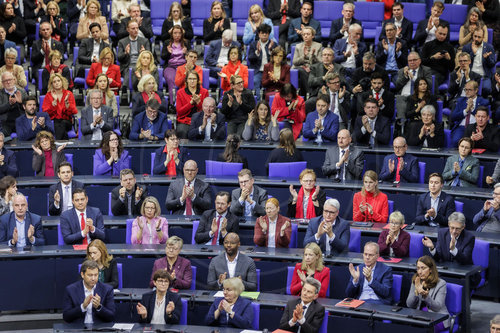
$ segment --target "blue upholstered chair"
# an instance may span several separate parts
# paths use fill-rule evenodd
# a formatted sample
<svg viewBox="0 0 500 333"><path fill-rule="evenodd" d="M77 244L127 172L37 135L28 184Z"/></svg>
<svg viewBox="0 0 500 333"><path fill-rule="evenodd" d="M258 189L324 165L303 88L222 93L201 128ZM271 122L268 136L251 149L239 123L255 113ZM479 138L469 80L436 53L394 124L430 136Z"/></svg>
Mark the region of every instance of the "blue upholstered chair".
<svg viewBox="0 0 500 333"><path fill-rule="evenodd" d="M394 274L393 275L392 295L394 305L395 304L398 304L400 301L401 295L402 279L402 275Z"/></svg>
<svg viewBox="0 0 500 333"><path fill-rule="evenodd" d="M191 244L196 244L195 239L195 235L199 225L199 220L194 220L193 223L192 235Z"/></svg>
<svg viewBox="0 0 500 333"><path fill-rule="evenodd" d="M473 259L473 264L478 265L482 267L481 274L481 282L477 285L475 289L481 287L485 284L486 280L486 271L489 265L489 250L490 246L489 242L482 240L476 238L472 255Z"/></svg>
<svg viewBox="0 0 500 333"><path fill-rule="evenodd" d="M349 250L349 252L355 252L360 253L361 247L361 230L352 228L350 231Z"/></svg>
<svg viewBox="0 0 500 333"><path fill-rule="evenodd" d="M268 177L292 178L298 178L301 172L308 166L306 160L301 162L277 163L269 163L269 172Z"/></svg>
<svg viewBox="0 0 500 333"><path fill-rule="evenodd" d="M418 233L410 232L410 240L409 257L414 258L420 258L423 254L423 247L422 240L424 236L423 234Z"/></svg>
<svg viewBox="0 0 500 333"><path fill-rule="evenodd" d="M117 263L118 279L118 289L122 289L123 287L123 267L122 263ZM78 273L80 273L81 268L81 264L79 264L78 267Z"/></svg>
<svg viewBox="0 0 500 333"><path fill-rule="evenodd" d="M448 329L440 331L439 333L458 332L459 328L460 316L462 312L462 298L463 286L452 283L447 283L447 293L445 303L451 318L451 325L449 331Z"/></svg>
<svg viewBox="0 0 500 333"><path fill-rule="evenodd" d="M455 211L463 213L463 211L464 203L456 200L454 201L455 205Z"/></svg>
<svg viewBox="0 0 500 333"><path fill-rule="evenodd" d="M425 180L426 164L425 162L418 162L419 168L419 183L421 184L425 184Z"/></svg>
<svg viewBox="0 0 500 333"><path fill-rule="evenodd" d="M258 303L252 302L252 306L254 313L254 317L252 323L252 328L255 330L259 330L259 326L260 310L260 304Z"/></svg>
<svg viewBox="0 0 500 333"><path fill-rule="evenodd" d="M215 161L209 160L205 160L206 174L207 177L228 176L237 176L238 172L242 170L243 166L243 163L232 163Z"/></svg>

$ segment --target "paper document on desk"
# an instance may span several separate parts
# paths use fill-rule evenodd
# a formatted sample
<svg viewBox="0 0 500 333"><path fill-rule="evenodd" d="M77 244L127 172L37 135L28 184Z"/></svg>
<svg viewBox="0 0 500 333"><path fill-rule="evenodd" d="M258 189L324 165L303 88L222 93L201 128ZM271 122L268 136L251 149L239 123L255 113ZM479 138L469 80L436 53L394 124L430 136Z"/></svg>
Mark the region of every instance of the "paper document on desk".
<svg viewBox="0 0 500 333"><path fill-rule="evenodd" d="M246 329L240 332L241 333L260 333L263 331L257 330L250 330Z"/></svg>
<svg viewBox="0 0 500 333"><path fill-rule="evenodd" d="M130 331L133 329L134 325L135 324L121 323L117 323L112 326L113 329L121 330L125 330Z"/></svg>
<svg viewBox="0 0 500 333"><path fill-rule="evenodd" d="M260 293L261 292L242 292L241 295L243 297L249 298L253 300L255 300L259 297Z"/></svg>
<svg viewBox="0 0 500 333"><path fill-rule="evenodd" d="M215 298L220 297L224 297L224 295L223 291L218 291L213 297Z"/></svg>

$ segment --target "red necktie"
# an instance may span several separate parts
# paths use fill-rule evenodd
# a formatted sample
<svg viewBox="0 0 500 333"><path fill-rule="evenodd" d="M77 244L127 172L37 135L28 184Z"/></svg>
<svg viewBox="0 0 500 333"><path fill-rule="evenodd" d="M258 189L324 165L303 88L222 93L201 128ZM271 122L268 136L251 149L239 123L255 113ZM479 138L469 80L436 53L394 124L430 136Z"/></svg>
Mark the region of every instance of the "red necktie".
<svg viewBox="0 0 500 333"><path fill-rule="evenodd" d="M191 216L192 214L192 201L191 197L187 197L186 200L186 216ZM187 186L189 187L191 183L189 180Z"/></svg>
<svg viewBox="0 0 500 333"><path fill-rule="evenodd" d="M282 15L282 17L281 24L285 24L286 22L287 17L286 14L286 10L283 10ZM284 0L283 4L287 5L285 4L287 4L287 0Z"/></svg>
<svg viewBox="0 0 500 333"><path fill-rule="evenodd" d="M375 97L378 102L379 98L379 93L378 92L374 93L377 95Z"/></svg>
<svg viewBox="0 0 500 333"><path fill-rule="evenodd" d="M400 162L400 157L397 157L397 161L398 165L397 163L396 175L395 180L399 182L400 180L400 165L399 160Z"/></svg>
<svg viewBox="0 0 500 333"><path fill-rule="evenodd" d="M215 245L217 244L217 240L219 233L220 227L220 223L221 217L219 214L217 221L217 230L212 239L212 244L210 245Z"/></svg>
<svg viewBox="0 0 500 333"><path fill-rule="evenodd" d="M83 231L85 229L86 223L84 217L84 213L81 213L81 230ZM82 244L87 245L88 243L87 236L85 236L83 240Z"/></svg>

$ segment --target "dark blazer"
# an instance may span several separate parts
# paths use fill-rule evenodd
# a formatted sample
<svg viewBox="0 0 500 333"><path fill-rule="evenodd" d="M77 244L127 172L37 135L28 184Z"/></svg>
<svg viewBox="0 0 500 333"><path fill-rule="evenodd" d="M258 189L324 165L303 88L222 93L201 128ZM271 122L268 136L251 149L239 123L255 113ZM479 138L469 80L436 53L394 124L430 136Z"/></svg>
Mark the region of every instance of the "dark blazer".
<svg viewBox="0 0 500 333"><path fill-rule="evenodd" d="M347 161L347 165L341 166L341 168L337 169L335 164L339 162L339 146L332 146L327 149L325 156L325 160L322 167L322 171L324 176L334 179L335 178L341 178L342 176L342 167L346 168L345 169L345 180L360 180L364 164L364 153L354 145L349 145L349 156Z"/></svg>
<svg viewBox="0 0 500 333"><path fill-rule="evenodd" d="M459 83L455 82L457 81L457 70L454 70L454 71L450 73L450 77L448 93L450 94L452 98L457 98L461 97L463 89L464 89L466 82L467 81L463 78ZM474 80L475 81L479 84L481 80L481 76L475 72L469 71L469 76L470 80Z"/></svg>
<svg viewBox="0 0 500 333"><path fill-rule="evenodd" d="M418 159L412 155L407 152L403 157L404 164L402 169L400 169L400 178L401 182L415 183L419 181L419 170ZM380 173L379 178L386 181L394 181L396 176L397 162L397 157L394 153L389 155L385 156L382 166L382 170ZM391 174L388 167L388 160L393 160L395 164L394 170Z"/></svg>
<svg viewBox="0 0 500 333"><path fill-rule="evenodd" d="M133 99L132 104L132 115L134 118L142 112L146 112L146 103L143 97L142 93L136 93ZM168 106L163 94L160 90L155 92L157 94L161 102L159 109L159 114L163 114L166 115L167 113ZM133 82L136 80L134 79L131 81Z"/></svg>
<svg viewBox="0 0 500 333"><path fill-rule="evenodd" d="M32 163L32 167L38 177L44 177L45 173L45 156L42 151L42 155L37 155L39 154L33 151ZM66 161L65 155L64 151L60 151L52 150L52 157L54 173L57 174L58 167L61 163Z"/></svg>
<svg viewBox="0 0 500 333"><path fill-rule="evenodd" d="M53 20L54 20L55 28L53 28L52 37L56 36L54 35L59 35L59 39L62 41L65 40L68 35L67 25L63 18L61 16L57 15L58 16L55 16ZM50 17L49 15L45 15L40 18L40 19L39 23L48 22L50 23Z"/></svg>
<svg viewBox="0 0 500 333"><path fill-rule="evenodd" d="M201 180L197 178L194 181L194 188L195 198L192 202L192 206L194 215L201 215L212 206L211 190L209 185ZM175 215L183 215L186 207L186 200L181 205L180 199L183 190L185 179L184 177L179 177L171 183L169 187L165 204L167 209L171 211Z"/></svg>
<svg viewBox="0 0 500 333"><path fill-rule="evenodd" d="M482 64L484 72L485 77L492 78L494 73L495 63L495 50L493 46L489 43L483 42L482 57ZM474 52L472 50L472 44L470 43L463 46L462 52L470 53L469 54L471 58L471 63L470 67L472 71L472 66L474 62L475 56ZM484 58L484 54L490 52L492 53L486 58Z"/></svg>
<svg viewBox="0 0 500 333"><path fill-rule="evenodd" d="M257 72L261 69L260 68L262 61L262 50L257 56L256 52L257 48L257 43L260 43L259 40L255 40L250 43L250 44L248 48L248 54L247 58L248 68L250 69L254 69L256 73ZM271 40L268 40L268 43L265 44L265 51L267 55L268 63L271 62L272 58L271 55L271 51L278 45L274 42L270 48Z"/></svg>
<svg viewBox="0 0 500 333"><path fill-rule="evenodd" d="M465 158L463 166L460 173L460 183L462 187L476 187L476 183L479 175L479 160L475 157L470 155ZM453 168L454 162L459 162L459 154L448 157L442 174L445 181L445 186L451 186L456 175Z"/></svg>
<svg viewBox="0 0 500 333"><path fill-rule="evenodd" d="M205 43L206 44L212 41L222 38L222 34L223 30L230 29L230 22L229 18L221 19L223 18L217 19L213 19L212 22L209 22L208 18L203 21L203 39ZM221 20L223 20L223 28L222 32L221 30L214 31L215 24L219 22Z"/></svg>
<svg viewBox="0 0 500 333"><path fill-rule="evenodd" d="M128 73L128 69L130 65L131 55L124 52L127 45L130 45L130 40L131 42L129 35L127 37L120 39L118 43L118 53L117 60L119 61L121 70L121 74L125 77L124 73ZM139 53L142 46L144 46L144 49L151 51L150 43L148 39L140 37L137 37L137 48Z"/></svg>
<svg viewBox="0 0 500 333"><path fill-rule="evenodd" d="M401 68L398 72L396 81L395 86L395 90L396 94L400 94L402 89L407 83L410 79L405 76L404 73L404 68ZM429 85L432 84L432 73L430 68L426 66L422 65L421 65L417 73L417 77L416 80L420 79L421 77L425 78Z"/></svg>
<svg viewBox="0 0 500 333"><path fill-rule="evenodd" d="M376 120L375 125L376 136L375 137L375 144L381 144L385 145L389 144L391 134L390 133L390 128L391 124L387 118L382 116L381 117L380 113ZM353 139L358 144L368 144L370 135L367 131L365 135L361 132L362 122L362 117L358 116L355 123Z"/></svg>
<svg viewBox="0 0 500 333"><path fill-rule="evenodd" d="M290 44L294 44L303 42L302 37L298 35L295 29L301 30L302 18L298 17L299 18L291 19L288 30L288 41ZM312 27L316 32L315 36L314 36L313 40L320 43L322 42L322 38L321 27L320 22L313 18L312 14L310 17L309 24L305 25Z"/></svg>
<svg viewBox="0 0 500 333"><path fill-rule="evenodd" d="M132 190L132 215L137 216L141 215L140 210L144 200L148 195L147 187L136 184L135 185ZM112 189L111 196L111 208L113 216L128 215L128 208L126 202L127 201L121 202L119 192L122 186L120 185ZM141 187L143 191L142 195L140 199L136 204L135 199L135 193L138 187ZM125 200L127 199L125 196Z"/></svg>
<svg viewBox="0 0 500 333"><path fill-rule="evenodd" d="M85 296L83 281L80 280L67 286L65 290L63 301L63 318L65 322L72 322L84 325L83 324L85 319L86 313L81 311L81 304L84 302ZM105 283L97 282L94 295L98 294L101 298L101 310L92 309L93 324L99 324L105 322L111 322L114 320L115 310L113 288Z"/></svg>
<svg viewBox="0 0 500 333"><path fill-rule="evenodd" d="M322 189L320 187L320 190L318 194L317 193L317 198L319 205L318 207L314 207L315 211L315 215L318 216L322 215L324 202L326 201L326 192ZM287 216L291 218L295 218L296 216L296 208L297 204L292 204L293 200L293 196L289 195L288 203ZM304 212L304 219L306 215L306 212Z"/></svg>
<svg viewBox="0 0 500 333"><path fill-rule="evenodd" d="M342 30L343 24L343 17L340 17L340 18L333 20L332 19L331 26L329 35L329 39L330 43L334 44L338 39L340 39L344 38L344 35L340 33L341 28ZM362 26L362 22L359 20L353 17L350 22L349 25L356 23ZM363 39L363 37L360 38Z"/></svg>
<svg viewBox="0 0 500 333"><path fill-rule="evenodd" d="M32 120L27 118L26 115L22 115L15 120L17 137L19 141L30 141L36 138L36 136L39 132L43 130L48 131L54 134L54 126L52 121L49 115L45 112L37 112L35 116L38 118L45 118L45 125L46 126L42 127L37 123L35 130L32 130Z"/></svg>
<svg viewBox="0 0 500 333"><path fill-rule="evenodd" d="M392 304L392 285L393 283L392 268L380 262L377 262L374 270L372 275L372 280L370 286L383 304ZM359 267L360 276L357 285L354 285L352 277L351 277L346 289L346 293L347 297L355 298L359 298L362 292L365 277L362 272L362 271L365 266L366 265L363 264L356 266Z"/></svg>
<svg viewBox="0 0 500 333"><path fill-rule="evenodd" d="M234 276L237 277L241 276L242 281L245 287L245 291L257 291L257 282L256 267L253 259L240 252L238 254L238 259L235 270ZM220 274L227 273L227 277L229 278L229 272L226 259L226 253L222 251L222 253L213 258L210 263L207 278L207 282L209 289L218 290L223 288L217 284Z"/></svg>
<svg viewBox="0 0 500 333"><path fill-rule="evenodd" d="M62 212L60 219L60 226L62 235L65 243L68 244L81 244L83 239L81 233L80 217L78 216L75 208ZM86 211L87 218L91 218L95 227L95 233L89 233L91 239L99 239L103 241L105 240L105 232L104 228L103 217L99 209L94 207L87 206Z"/></svg>
<svg viewBox="0 0 500 333"><path fill-rule="evenodd" d="M211 326L227 327L244 328L252 328L254 314L253 310L252 303L248 298L239 297L234 304L232 309L234 313L234 318L228 318L225 311L223 311L216 320L213 313L218 309L220 302L225 298L216 298L212 304L205 318L205 324Z"/></svg>
<svg viewBox="0 0 500 333"><path fill-rule="evenodd" d="M176 279L171 283L170 287L178 289L188 289L191 287L192 279L192 271L191 264L190 260L182 257L178 255L176 262L172 266L172 270L175 270L176 275ZM154 261L153 268L149 285L151 289L154 287L153 280L154 273L158 270L162 269L167 270L167 257L163 257Z"/></svg>
<svg viewBox="0 0 500 333"><path fill-rule="evenodd" d="M132 128L129 136L130 140L147 140L145 139L139 139L139 137L142 128L143 130L147 121L149 121L146 114L146 111L144 111L135 116L132 124ZM168 127L168 119L166 115L162 112L158 112L157 118L153 122L152 135L158 137L158 139L164 139L164 134Z"/></svg>
<svg viewBox="0 0 500 333"><path fill-rule="evenodd" d="M449 215L455 211L455 207L454 198L446 193L441 191L438 204L438 209L436 213L436 217L434 218L433 222L437 223L443 227L446 227L448 224L448 219ZM431 208L431 199L430 192L429 192L419 195L417 206L415 221L416 224L427 224L433 220L426 221L425 217L427 210Z"/></svg>
<svg viewBox="0 0 500 333"><path fill-rule="evenodd" d="M93 114L93 106L87 106L81 110L81 129L84 140L92 140L93 130L91 129L91 125L94 121ZM113 129L114 120L113 117L113 110L109 107L103 104L100 108L101 115L104 123L100 129L102 134Z"/></svg>
<svg viewBox="0 0 500 333"><path fill-rule="evenodd" d="M396 38L395 45L396 46L399 41L402 44L399 55L395 53L396 62L399 69L404 67L407 65L408 49L407 41L400 38ZM388 56L388 54L386 53L381 40L379 41L376 51L376 62L383 67L386 68L386 64Z"/></svg>
<svg viewBox="0 0 500 333"><path fill-rule="evenodd" d="M212 240L209 235L209 233L211 230L212 221L217 215L215 209L211 209L206 211L202 214L200 219L198 228L195 235L195 242L198 244L204 244ZM233 232L237 234L239 233L239 218L228 210L227 212L226 210L227 227L226 226L227 233ZM223 246L224 238L221 233L219 240L219 244ZM222 224L222 218L220 223ZM218 237L215 234L214 237Z"/></svg>
<svg viewBox="0 0 500 333"><path fill-rule="evenodd" d="M337 63L341 63L346 61L347 59L344 55L345 50L346 52L347 46L347 39L341 38L343 39L337 39L333 47L335 59L333 60ZM355 56L356 64L357 69L358 67L362 66L362 59L363 55L367 50L366 44L362 41L358 42L358 55Z"/></svg>
<svg viewBox="0 0 500 333"><path fill-rule="evenodd" d="M50 186L49 191L49 214L52 216L57 216L61 214L62 208L65 205L62 186L62 184L59 180L59 182ZM80 182L73 179L72 179L71 183L71 187L72 191L77 188L84 188L84 184ZM56 208L54 202L54 196L56 192L57 191L58 191L60 195L61 200L59 204L59 208Z"/></svg>
<svg viewBox="0 0 500 333"><path fill-rule="evenodd" d="M210 42L208 50L204 60L206 68L207 67L213 67L217 66L217 62L219 57L222 45L222 41L221 39L217 39ZM231 43L231 47L234 46L240 47L240 43L236 41L232 41Z"/></svg>
<svg viewBox="0 0 500 333"><path fill-rule="evenodd" d="M117 289L119 285L118 274L117 264L116 259L112 259L110 262L108 267L102 269L103 275L103 281L100 282L110 285L113 289Z"/></svg>
<svg viewBox="0 0 500 333"><path fill-rule="evenodd" d="M24 224L25 229L26 245L30 244L28 237L28 230L31 224L34 228L34 233L35 241L33 245L38 246L45 245L45 241L43 233L43 229L40 216L27 211L25 215ZM0 220L0 244L5 244L10 246L10 241L12 238L13 233L16 226L16 219L15 212L11 212L2 216Z"/></svg>
<svg viewBox="0 0 500 333"><path fill-rule="evenodd" d="M339 217L336 217L335 224L332 229L335 236L334 240L330 244L330 250L332 255L337 255L345 251L348 251L348 247L350 239L350 227L349 223L345 220ZM308 244L312 242L317 243L320 247L323 253L326 251L326 241L327 235L325 234L316 242L315 235L318 230L320 224L323 219L323 216L319 216L310 220L307 229L303 244L304 248Z"/></svg>
<svg viewBox="0 0 500 333"><path fill-rule="evenodd" d="M5 28L6 32L6 39L14 42L17 44L23 44L24 38L26 37L27 33L23 17L19 16L16 16L8 18L2 20L1 25ZM13 23L16 25L16 29L9 33L9 29Z"/></svg>
<svg viewBox="0 0 500 333"><path fill-rule="evenodd" d="M85 38L80 41L80 46L78 52L78 56L77 60L79 65L91 65L92 63L92 58L93 48L94 42L95 42L93 38ZM106 43L102 40L101 40L99 46L99 54L105 48L111 46L107 43Z"/></svg>
<svg viewBox="0 0 500 333"><path fill-rule="evenodd" d="M392 248L394 253L394 257L399 257L401 258L409 256L410 238L411 238L409 233L401 229L397 240L390 246L386 244L387 235L388 235L390 230L384 229L379 236L378 240L379 250L379 254L382 256L388 256L390 253L390 248Z"/></svg>
<svg viewBox="0 0 500 333"><path fill-rule="evenodd" d="M429 135L424 135L421 140L419 137L420 131L423 125L423 121L417 121L409 124L408 129L405 136L409 146L422 146L426 138L427 140L427 148L440 148L444 147L444 127L442 122L434 122L435 128L434 133L436 134L433 138Z"/></svg>
<svg viewBox="0 0 500 333"><path fill-rule="evenodd" d="M339 129L339 116L328 110L323 122L323 129L321 132L321 137L323 142L336 142L337 138L337 134ZM303 137L313 141L317 138L318 132L314 133L313 130L315 127L315 120L319 118L319 115L317 111L314 111L307 115L306 120L303 126Z"/></svg>
<svg viewBox="0 0 500 333"><path fill-rule="evenodd" d="M421 111L416 112L418 105L421 101L425 101L425 105L432 105L437 112L438 108L436 96L428 94L430 95L421 99L413 95L408 96L406 100L406 105L405 116L406 120L415 121L421 120Z"/></svg>
<svg viewBox="0 0 500 333"><path fill-rule="evenodd" d="M155 175L161 174L165 174L167 170L164 164L166 159L166 153L164 153L165 146L155 149L155 155L153 173ZM180 151L178 155L179 159L179 163L176 167L176 175L180 177L183 173L183 168L184 164L189 158L190 154L183 147L179 147Z"/></svg>
<svg viewBox="0 0 500 333"><path fill-rule="evenodd" d="M165 323L170 325L175 324L179 324L182 311L182 305L181 298L179 295L168 290L165 296L165 307L169 302L173 302L175 306L174 310L169 317L164 310L163 312ZM156 298L156 291L152 291L144 294L143 293L141 303L147 310L147 317L144 319L139 316L139 322L146 323L151 323L152 318L154 313Z"/></svg>
<svg viewBox="0 0 500 333"><path fill-rule="evenodd" d="M309 92L310 96L317 96L319 91L321 87L326 86L326 82L323 78L327 71L323 63L319 62L310 66L310 70L308 80L308 84ZM339 64L332 62L334 67L333 72L340 74L340 80L343 81L345 80L345 68Z"/></svg>
<svg viewBox="0 0 500 333"><path fill-rule="evenodd" d="M45 56L42 52L43 39L38 39L33 42L32 46L31 61L33 64L33 73L38 73L38 71L42 66ZM50 42L51 50L58 50L63 56L64 52L64 46L62 43L51 38Z"/></svg>
<svg viewBox="0 0 500 333"><path fill-rule="evenodd" d="M463 113L467 106L467 102L468 98L466 97L461 97L457 99L457 102L451 114L451 119L454 123L452 126L454 127L459 126L460 123L465 117ZM480 106L489 106L489 101L479 96L476 99L476 104L471 114L475 115L477 107Z"/></svg>
<svg viewBox="0 0 500 333"><path fill-rule="evenodd" d="M184 31L184 38L189 41L190 41L194 38L192 23L190 17L186 17L182 20L181 24ZM170 38L169 30L174 27L173 26L173 21L172 21L167 18L163 21L161 35L160 39L165 43L167 43L167 42Z"/></svg>
<svg viewBox="0 0 500 333"><path fill-rule="evenodd" d="M400 36L398 37L404 40L405 40L408 45L411 43L413 34L413 23L405 17L404 16L401 25L402 30ZM381 33L379 37L379 40L386 38L385 27L386 23L394 23L396 18L392 17L391 18L384 21L382 25L382 28Z"/></svg>
<svg viewBox="0 0 500 333"><path fill-rule="evenodd" d="M192 117L190 127L188 134L188 139L195 141L203 141L205 137L205 130L200 135L199 128L203 122L204 112L196 112ZM225 130L226 132L225 123L225 118L223 114L219 112L217 112L216 122L217 126L215 130L211 126L210 135L210 139L216 141L220 140L224 140L226 135Z"/></svg>
<svg viewBox="0 0 500 333"><path fill-rule="evenodd" d="M428 34L426 30L428 24L429 18L428 16L427 18L420 21L417 26L417 29L413 38L413 41L414 45L418 45L421 46L424 44ZM443 24L448 27L448 31L450 26L448 21L441 19L439 19L439 24ZM450 33L448 32L448 34L445 41L449 42Z"/></svg>
<svg viewBox="0 0 500 333"><path fill-rule="evenodd" d="M281 23L282 14L284 14L280 11L281 5L281 0L269 0L266 12L266 16L272 20L274 25L280 25ZM288 0L288 10L286 14L290 20L296 18L300 16L300 12L301 4L299 0ZM275 38L279 38L276 35Z"/></svg>
<svg viewBox="0 0 500 333"><path fill-rule="evenodd" d="M268 195L266 190L254 184L253 189L253 201L256 203L254 208L252 211L252 216L256 217L265 215L265 203L268 199ZM241 188L237 188L232 191L231 205L230 208L231 213L241 217L244 216L245 208L245 203L241 204L239 202L239 198L241 194Z"/></svg>
<svg viewBox="0 0 500 333"><path fill-rule="evenodd" d="M139 30L143 33L144 37L144 38L149 39L153 37L153 29L152 22L150 17L142 17L142 22L140 26L139 25ZM129 33L127 32L127 28L128 22L132 19L129 17L125 17L127 18L122 18L121 21L120 26L118 30L117 37L118 40L128 37Z"/></svg>
<svg viewBox="0 0 500 333"><path fill-rule="evenodd" d="M449 249L451 238L449 228L441 228L438 232L437 244L436 242L435 247L436 252L433 256L434 259L439 262L456 262L463 265L473 265L472 251L474 247L475 241L475 236L469 231L464 229L461 233L456 243L456 248L458 251L456 256L453 256L450 252L450 247Z"/></svg>
<svg viewBox="0 0 500 333"><path fill-rule="evenodd" d="M390 82L388 74L384 67L381 66L377 64L375 64L375 68L371 71L364 71L364 68L362 66L362 59L360 65L355 65L357 66L357 67L352 74L351 78L351 82L348 82L352 89L353 88L360 83L360 81L364 78L366 78L371 79L371 75L376 72L382 74L384 82L384 89L389 90L390 86ZM357 64L357 60L356 63Z"/></svg>
<svg viewBox="0 0 500 333"><path fill-rule="evenodd" d="M483 139L474 141L474 148L483 148L492 153L497 153L500 147L500 128L498 125L494 125L487 122L485 129L482 131L483 135ZM464 137L469 137L476 131L476 127L477 123L469 124L465 129Z"/></svg>
<svg viewBox="0 0 500 333"><path fill-rule="evenodd" d="M288 301L280 321L280 329L292 332L297 332L300 326L301 333L318 333L321 326L325 315L325 308L315 300L312 301L309 306L305 315L305 321L303 325L297 323L294 327L290 327L289 322L293 317L293 313L297 305L301 303L301 299L299 298Z"/></svg>
<svg viewBox="0 0 500 333"><path fill-rule="evenodd" d="M3 177L7 175L10 175L14 177L17 177L18 173L18 169L16 160L16 156L14 152L3 147L0 151L0 154L4 156L4 161L3 165L0 166L0 177Z"/></svg>
<svg viewBox="0 0 500 333"><path fill-rule="evenodd" d="M382 94L378 96L383 100L383 104L379 108L379 115L381 115L392 121L394 114L394 108L395 102L394 104L395 96L389 89L385 88ZM372 89L361 93L361 103L358 99L358 115L365 115L363 107L364 101L370 97L375 98L376 95L374 94Z"/></svg>

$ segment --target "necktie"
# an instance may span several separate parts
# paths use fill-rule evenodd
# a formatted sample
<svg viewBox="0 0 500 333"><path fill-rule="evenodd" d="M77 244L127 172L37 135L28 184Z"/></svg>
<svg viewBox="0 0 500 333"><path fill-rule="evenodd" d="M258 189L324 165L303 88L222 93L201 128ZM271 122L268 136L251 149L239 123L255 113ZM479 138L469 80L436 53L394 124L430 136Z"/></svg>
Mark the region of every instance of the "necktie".
<svg viewBox="0 0 500 333"><path fill-rule="evenodd" d="M286 12L286 10L283 10L282 15L281 24L285 24L286 22L287 17ZM287 4L287 0L284 0L283 4L287 5L285 4Z"/></svg>
<svg viewBox="0 0 500 333"><path fill-rule="evenodd" d="M84 213L80 213L81 217L81 230L83 231L85 229L85 225L86 225L84 217ZM84 237L82 244L85 245L89 244L88 243L87 237L88 236Z"/></svg>
<svg viewBox="0 0 500 333"><path fill-rule="evenodd" d="M415 78L416 74L416 70L412 70L412 78L410 84L410 94L413 94L414 90L414 84L416 77Z"/></svg>
<svg viewBox="0 0 500 333"><path fill-rule="evenodd" d="M375 142L374 139L373 135L372 136L370 133L369 144L373 146ZM369 120L369 123L372 130L373 131L375 130L374 126L374 122L373 120Z"/></svg>
<svg viewBox="0 0 500 333"><path fill-rule="evenodd" d="M377 95L375 97L378 102L379 98L379 92L374 93Z"/></svg>
<svg viewBox="0 0 500 333"><path fill-rule="evenodd" d="M335 111L335 99L336 93L330 93L331 101L330 107L330 111L333 112Z"/></svg>
<svg viewBox="0 0 500 333"><path fill-rule="evenodd" d="M186 216L191 216L192 214L192 201L191 197L186 197ZM187 186L189 187L191 183L189 180Z"/></svg>
<svg viewBox="0 0 500 333"><path fill-rule="evenodd" d="M71 200L70 201L71 196L69 192L69 187L67 184L65 187L64 194L62 202L63 212L69 209L70 208Z"/></svg>
<svg viewBox="0 0 500 333"><path fill-rule="evenodd" d="M400 180L400 157L397 157L397 162L396 175L395 179L398 183Z"/></svg>
<svg viewBox="0 0 500 333"><path fill-rule="evenodd" d="M460 179L460 173L464 163L464 160L459 158L459 164L460 170L457 174L451 185L452 186L461 186Z"/></svg>
<svg viewBox="0 0 500 333"><path fill-rule="evenodd" d="M50 47L48 42L44 40L43 43L43 47L45 55L45 65L51 64L50 63L49 57L50 51Z"/></svg>
<svg viewBox="0 0 500 333"><path fill-rule="evenodd" d="M216 245L217 244L218 234L219 236L220 225L221 217L219 214L217 221L217 230L215 234L213 236L212 241L212 245Z"/></svg>
<svg viewBox="0 0 500 333"><path fill-rule="evenodd" d="M340 165L341 169L342 176L341 179L344 180L345 180L345 164L343 163ZM341 160L344 157L345 151L343 148L341 151Z"/></svg>
<svg viewBox="0 0 500 333"><path fill-rule="evenodd" d="M465 123L465 127L467 127L468 126L470 122L470 119L472 111L471 109L470 112L469 110L466 116Z"/></svg>

